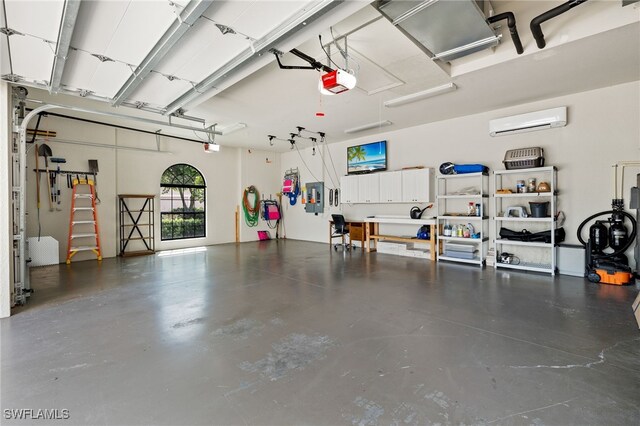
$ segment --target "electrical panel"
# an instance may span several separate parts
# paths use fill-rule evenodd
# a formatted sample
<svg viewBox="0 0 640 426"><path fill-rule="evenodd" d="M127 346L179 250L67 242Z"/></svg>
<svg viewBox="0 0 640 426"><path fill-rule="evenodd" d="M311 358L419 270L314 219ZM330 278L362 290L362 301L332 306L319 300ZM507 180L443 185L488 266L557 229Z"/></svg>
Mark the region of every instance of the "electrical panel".
<svg viewBox="0 0 640 426"><path fill-rule="evenodd" d="M313 182L308 184L307 182L305 192L306 190L305 199L306 197L305 212L310 213L318 214L324 212L324 182Z"/></svg>

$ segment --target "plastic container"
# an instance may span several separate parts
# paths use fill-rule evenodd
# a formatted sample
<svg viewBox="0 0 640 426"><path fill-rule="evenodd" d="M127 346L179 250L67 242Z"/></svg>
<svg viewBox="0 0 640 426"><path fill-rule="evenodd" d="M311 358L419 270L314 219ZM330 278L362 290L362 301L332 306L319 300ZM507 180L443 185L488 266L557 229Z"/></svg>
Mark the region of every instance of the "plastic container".
<svg viewBox="0 0 640 426"><path fill-rule="evenodd" d="M530 206L531 213L531 217L536 218L542 218L549 217L548 212L548 207L550 203L551 202L545 201L547 202L529 202Z"/></svg>

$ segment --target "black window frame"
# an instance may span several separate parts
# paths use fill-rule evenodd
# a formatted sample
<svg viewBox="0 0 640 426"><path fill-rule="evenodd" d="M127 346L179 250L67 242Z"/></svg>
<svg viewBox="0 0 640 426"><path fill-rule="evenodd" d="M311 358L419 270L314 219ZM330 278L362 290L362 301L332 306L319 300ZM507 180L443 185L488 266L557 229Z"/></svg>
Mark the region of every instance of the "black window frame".
<svg viewBox="0 0 640 426"><path fill-rule="evenodd" d="M206 220L206 212L207 208L206 197L206 182L203 174L195 167L189 164L183 163L178 163L170 166L162 173L160 186L161 190L160 207L161 241L174 241L201 238L205 238L207 233ZM171 211L167 212L162 211L162 189L166 188L172 189L181 188L190 190L195 189L203 189L203 211L189 211L175 212ZM171 217L171 224L177 217L184 219L195 219L199 216L202 220L202 235L196 235L196 223L194 220L193 235L174 237L173 232L175 228L172 224L171 229L171 236L164 236L164 221L165 217ZM183 183L163 183L162 178L168 171L177 166L186 166L191 168L199 174L203 183L202 185L190 184L184 183L185 179L182 179ZM173 200L173 192L172 194L172 202ZM178 178L180 175L176 175ZM172 206L173 209L173 201Z"/></svg>

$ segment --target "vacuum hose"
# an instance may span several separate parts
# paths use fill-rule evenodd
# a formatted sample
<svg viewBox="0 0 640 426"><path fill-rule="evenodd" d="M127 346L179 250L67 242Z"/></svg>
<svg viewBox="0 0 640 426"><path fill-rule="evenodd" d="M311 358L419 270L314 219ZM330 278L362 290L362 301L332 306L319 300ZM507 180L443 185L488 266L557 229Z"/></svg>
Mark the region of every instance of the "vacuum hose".
<svg viewBox="0 0 640 426"><path fill-rule="evenodd" d="M607 257L612 257L620 255L624 253L631 245L635 239L637 230L637 223L634 217L630 214L624 211L620 210L609 210L597 213L596 213L585 219L579 226L577 232L577 238L585 248L587 244L582 237L581 233L584 226L589 222L599 216L606 215L616 214L620 214L630 219L632 226L632 232L631 236L626 244L620 249L614 252L609 254L603 255Z"/></svg>

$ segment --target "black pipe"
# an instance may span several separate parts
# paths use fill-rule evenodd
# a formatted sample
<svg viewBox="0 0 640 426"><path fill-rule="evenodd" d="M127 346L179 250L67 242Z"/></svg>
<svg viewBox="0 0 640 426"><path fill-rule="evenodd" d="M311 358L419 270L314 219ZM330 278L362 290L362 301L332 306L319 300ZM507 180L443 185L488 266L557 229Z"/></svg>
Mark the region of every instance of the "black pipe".
<svg viewBox="0 0 640 426"><path fill-rule="evenodd" d="M317 69L312 66L295 66L283 65L280 59L280 56L276 53L274 53L275 56L280 69L290 70L294 69L313 70Z"/></svg>
<svg viewBox="0 0 640 426"><path fill-rule="evenodd" d="M523 53L523 46L520 39L516 26L516 22L515 15L511 12L505 12L493 16L488 18L487 22L491 24L501 20L506 19L507 23L511 36L513 42L517 52L519 55Z"/></svg>
<svg viewBox="0 0 640 426"><path fill-rule="evenodd" d="M41 119L41 115L38 115L38 117L36 125L34 130L32 140L29 142L33 144L35 142Z"/></svg>
<svg viewBox="0 0 640 426"><path fill-rule="evenodd" d="M289 52L297 56L310 64L314 69L321 70L327 72L331 72L335 70L325 65L311 57L300 51L296 49L293 49Z"/></svg>
<svg viewBox="0 0 640 426"><path fill-rule="evenodd" d="M205 143L205 141L199 140L195 140L187 138L175 136L164 134L159 134L159 133L130 127L98 121L77 117L61 114L49 112L42 112L38 115L51 116L69 119L94 124L138 132L148 134L157 135L174 138L174 139L200 143L201 144ZM27 111L31 111L34 109L28 108Z"/></svg>
<svg viewBox="0 0 640 426"><path fill-rule="evenodd" d="M95 172L80 171L60 170L55 170L51 169L53 170L49 170L50 173L62 174L71 175L75 174L78 175L90 175L94 176L98 174ZM45 169L33 169L33 171L39 173L44 173L48 171L46 169Z"/></svg>
<svg viewBox="0 0 640 426"><path fill-rule="evenodd" d="M546 44L543 33L541 28L541 24L559 15L564 13L573 8L587 1L588 0L571 0L543 13L537 17L533 18L530 24L530 28L533 36L536 41L537 45L540 49L544 48Z"/></svg>

